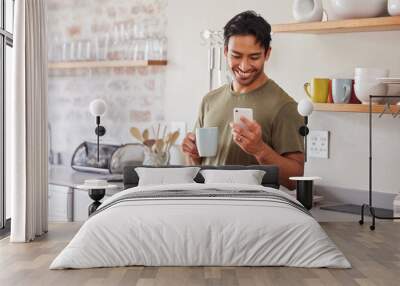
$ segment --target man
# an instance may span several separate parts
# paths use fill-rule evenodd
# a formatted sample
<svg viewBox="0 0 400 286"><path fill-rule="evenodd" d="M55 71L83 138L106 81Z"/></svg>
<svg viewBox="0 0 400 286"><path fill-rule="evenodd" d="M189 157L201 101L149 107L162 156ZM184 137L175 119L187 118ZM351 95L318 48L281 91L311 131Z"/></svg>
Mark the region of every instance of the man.
<svg viewBox="0 0 400 286"><path fill-rule="evenodd" d="M235 165L270 164L277 165L280 170L280 184L290 189L295 189L295 183L289 180L289 176L302 176L304 169L303 140L298 130L303 124L303 118L297 113L297 103L271 79L264 72L264 65L270 56L271 27L263 18L252 11L246 11L235 16L224 26L225 54L233 80L232 85L226 85L212 91L203 98L197 122L195 127L210 127L217 126L219 131L219 145L217 155L211 158L200 158L196 145L195 134L189 132L182 143L182 149L189 164L220 165ZM241 124L233 122L233 110L236 107L253 108L254 121L241 116Z"/></svg>

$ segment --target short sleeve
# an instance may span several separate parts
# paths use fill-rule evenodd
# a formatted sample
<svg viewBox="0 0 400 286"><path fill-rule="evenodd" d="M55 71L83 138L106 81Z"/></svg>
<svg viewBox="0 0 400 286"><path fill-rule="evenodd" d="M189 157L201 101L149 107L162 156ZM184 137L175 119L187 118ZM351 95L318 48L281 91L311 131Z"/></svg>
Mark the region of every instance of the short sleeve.
<svg viewBox="0 0 400 286"><path fill-rule="evenodd" d="M193 132L195 132L196 128L200 128L204 127L204 123L205 105L205 101L203 97L198 113L198 116L194 127Z"/></svg>
<svg viewBox="0 0 400 286"><path fill-rule="evenodd" d="M205 105L205 101L203 97L198 113L198 116L194 127L193 129L193 133L196 133L196 128L200 128L204 127L204 123ZM200 166L204 160L200 156Z"/></svg>
<svg viewBox="0 0 400 286"><path fill-rule="evenodd" d="M304 121L303 117L298 114L297 110L297 106L296 102L289 102L284 105L280 110L273 120L272 129L272 147L275 151L281 155L285 153L294 152L304 152L304 142L302 137L299 132L299 128L304 125Z"/></svg>

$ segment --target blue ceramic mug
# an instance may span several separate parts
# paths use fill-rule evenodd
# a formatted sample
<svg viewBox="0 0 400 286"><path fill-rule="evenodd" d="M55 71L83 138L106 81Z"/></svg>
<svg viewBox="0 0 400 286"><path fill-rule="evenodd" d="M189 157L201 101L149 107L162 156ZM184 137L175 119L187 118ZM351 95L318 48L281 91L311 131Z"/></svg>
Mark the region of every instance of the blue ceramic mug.
<svg viewBox="0 0 400 286"><path fill-rule="evenodd" d="M218 127L209 127L207 128L197 128L196 131L196 144L200 157L212 157L216 156L218 148Z"/></svg>
<svg viewBox="0 0 400 286"><path fill-rule="evenodd" d="M351 97L352 91L352 87L353 83L352 79L333 79L332 82L332 98L334 103L349 103Z"/></svg>

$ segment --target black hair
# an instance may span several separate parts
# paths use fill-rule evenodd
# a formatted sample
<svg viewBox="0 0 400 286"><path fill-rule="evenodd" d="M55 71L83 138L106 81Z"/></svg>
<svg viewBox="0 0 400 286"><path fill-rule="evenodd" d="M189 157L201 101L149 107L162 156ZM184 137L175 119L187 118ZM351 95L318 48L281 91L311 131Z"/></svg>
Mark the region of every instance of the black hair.
<svg viewBox="0 0 400 286"><path fill-rule="evenodd" d="M230 37L236 35L251 35L255 36L257 44L258 43L267 50L269 49L271 40L271 26L265 19L255 12L250 10L241 13L233 17L224 27L224 43L227 47Z"/></svg>

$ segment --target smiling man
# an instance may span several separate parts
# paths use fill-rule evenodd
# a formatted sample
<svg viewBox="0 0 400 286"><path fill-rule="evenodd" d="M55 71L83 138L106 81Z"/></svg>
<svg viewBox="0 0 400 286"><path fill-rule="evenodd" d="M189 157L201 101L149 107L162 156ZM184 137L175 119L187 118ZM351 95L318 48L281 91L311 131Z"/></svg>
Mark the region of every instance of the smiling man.
<svg viewBox="0 0 400 286"><path fill-rule="evenodd" d="M302 176L304 168L303 140L299 133L299 127L303 125L303 119L297 112L297 103L264 72L264 65L269 59L271 52L271 27L263 18L252 11L246 11L235 16L224 26L225 54L233 80L232 84L228 84L212 91L203 98L198 117L195 127L218 127L219 137L219 145L216 157L200 158L197 150L195 134L189 132L182 143L182 149L187 159L189 164L218 165L234 165L273 164L278 166L280 170L280 183L290 189L295 189L295 183L289 180L289 176ZM241 124L233 123L233 111L236 107L253 109L253 121L242 117Z"/></svg>

